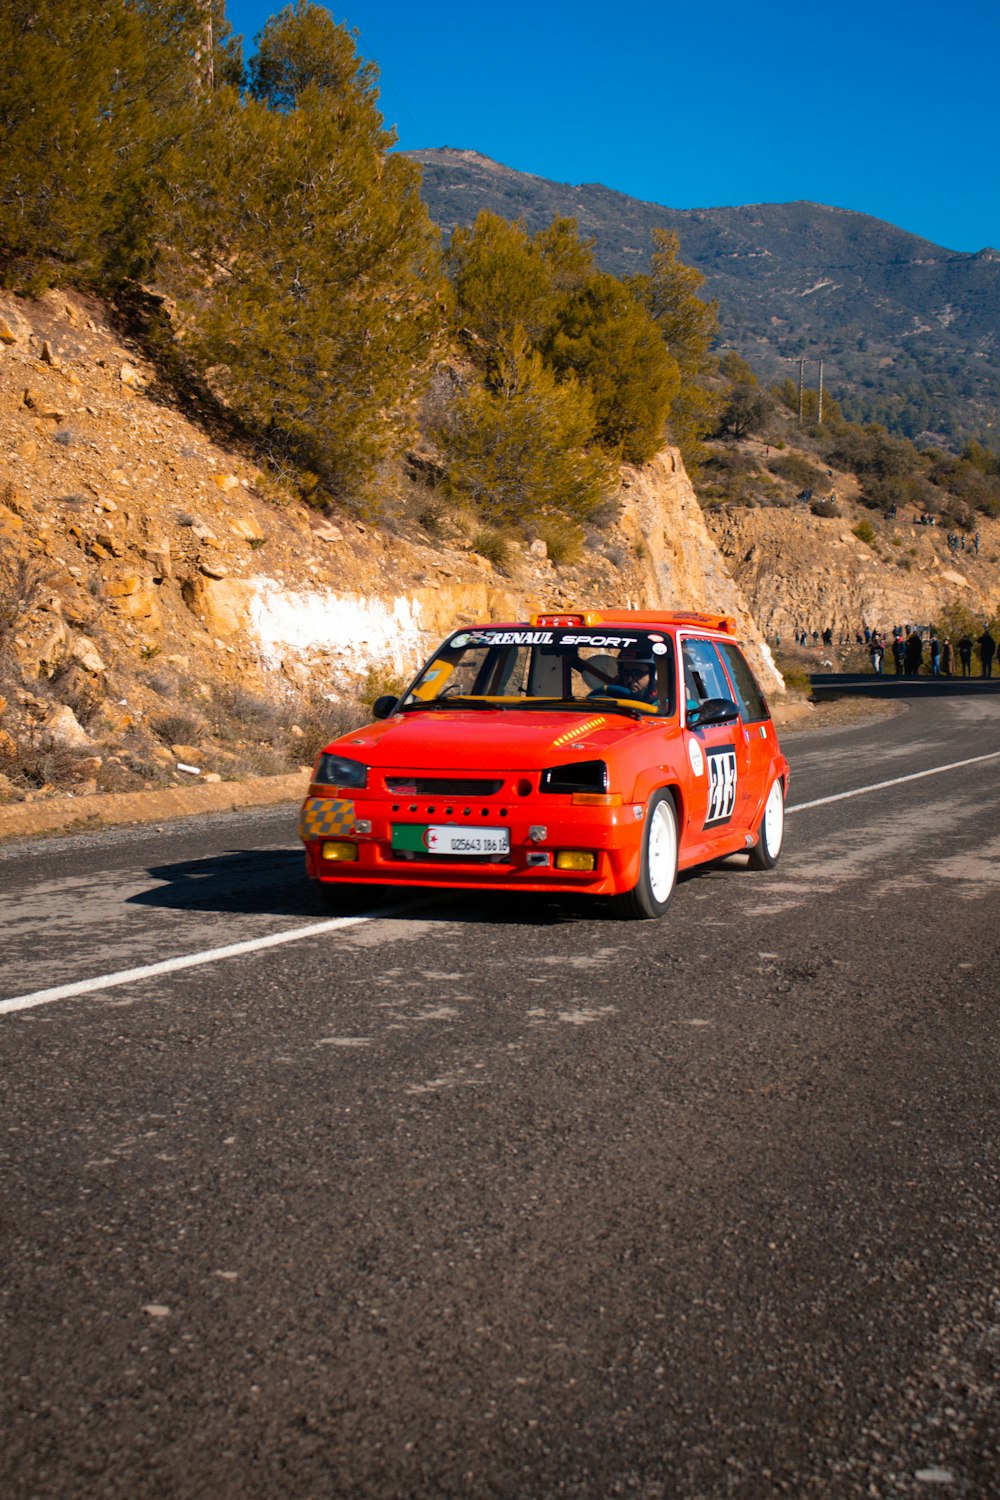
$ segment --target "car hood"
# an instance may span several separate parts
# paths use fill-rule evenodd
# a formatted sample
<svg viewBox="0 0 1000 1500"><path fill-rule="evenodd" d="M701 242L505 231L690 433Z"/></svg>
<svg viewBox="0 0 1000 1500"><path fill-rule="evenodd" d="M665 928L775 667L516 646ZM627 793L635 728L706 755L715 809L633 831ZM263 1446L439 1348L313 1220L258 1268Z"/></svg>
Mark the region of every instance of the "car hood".
<svg viewBox="0 0 1000 1500"><path fill-rule="evenodd" d="M593 713L511 709L498 711L456 710L409 711L340 738L329 749L377 768L470 770L489 769L527 771L586 757L597 758L626 737L664 727L661 720L637 720L595 709Z"/></svg>

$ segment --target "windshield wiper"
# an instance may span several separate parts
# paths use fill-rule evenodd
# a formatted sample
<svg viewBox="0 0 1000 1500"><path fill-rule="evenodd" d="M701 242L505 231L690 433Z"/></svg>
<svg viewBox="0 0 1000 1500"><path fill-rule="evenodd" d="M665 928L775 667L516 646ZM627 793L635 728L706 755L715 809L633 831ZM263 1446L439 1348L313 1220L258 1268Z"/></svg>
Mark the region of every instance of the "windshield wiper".
<svg viewBox="0 0 1000 1500"><path fill-rule="evenodd" d="M499 703L462 695L456 695L451 697L420 700L399 706L397 711L404 712L457 708L466 709L499 711L510 706L509 704Z"/></svg>
<svg viewBox="0 0 1000 1500"><path fill-rule="evenodd" d="M601 713L614 712L635 718L651 717L641 709L622 699L597 697L583 700L575 699L525 699L514 705L509 705L519 710L526 709L548 710L561 712L573 710L591 713Z"/></svg>

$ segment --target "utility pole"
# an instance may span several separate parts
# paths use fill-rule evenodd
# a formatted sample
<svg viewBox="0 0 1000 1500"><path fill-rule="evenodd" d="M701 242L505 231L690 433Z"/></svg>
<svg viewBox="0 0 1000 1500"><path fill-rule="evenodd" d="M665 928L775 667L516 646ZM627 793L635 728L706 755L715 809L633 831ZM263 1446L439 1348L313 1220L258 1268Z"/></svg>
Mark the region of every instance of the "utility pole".
<svg viewBox="0 0 1000 1500"><path fill-rule="evenodd" d="M818 386L818 402L817 425L822 425L823 401L823 359L819 358L819 363Z"/></svg>
<svg viewBox="0 0 1000 1500"><path fill-rule="evenodd" d="M798 423L801 428L804 424L804 369L806 364L810 362L806 357L800 357L798 361ZM821 356L818 360L818 393L817 426L822 422L823 406L823 380L824 360Z"/></svg>
<svg viewBox="0 0 1000 1500"><path fill-rule="evenodd" d="M819 405L816 412L816 424L817 428L823 425L823 360L820 360L820 394Z"/></svg>

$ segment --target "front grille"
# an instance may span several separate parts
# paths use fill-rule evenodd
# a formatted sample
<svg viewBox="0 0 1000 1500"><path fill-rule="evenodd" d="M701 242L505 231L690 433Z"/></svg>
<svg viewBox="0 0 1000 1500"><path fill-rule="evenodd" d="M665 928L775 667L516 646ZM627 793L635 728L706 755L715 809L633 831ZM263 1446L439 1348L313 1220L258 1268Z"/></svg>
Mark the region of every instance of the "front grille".
<svg viewBox="0 0 1000 1500"><path fill-rule="evenodd" d="M493 780L422 777L388 776L385 781L386 789L393 794L411 796L418 795L433 796L478 797L495 795L503 785L502 779Z"/></svg>

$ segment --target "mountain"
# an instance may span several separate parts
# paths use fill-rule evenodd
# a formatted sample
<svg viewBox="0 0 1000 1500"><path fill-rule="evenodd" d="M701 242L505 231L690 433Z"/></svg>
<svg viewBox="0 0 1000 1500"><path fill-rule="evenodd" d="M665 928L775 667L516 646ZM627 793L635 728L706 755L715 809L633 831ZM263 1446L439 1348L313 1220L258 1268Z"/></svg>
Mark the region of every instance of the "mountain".
<svg viewBox="0 0 1000 1500"><path fill-rule="evenodd" d="M815 386L820 358L824 360L824 386L852 420L880 422L918 441L957 446L972 436L996 446L1000 439L1000 251L988 248L974 254L953 252L864 214L807 202L680 210L637 200L597 184L564 185L512 170L472 151L443 148L405 153L423 168L422 195L432 217L446 231L471 223L482 208L540 229L556 214L575 218L583 234L593 237L598 264L620 276L646 270L655 227L677 231L682 259L706 276L704 295L718 299L723 342L737 350L764 380L798 378L798 359L807 358L806 382Z"/></svg>

